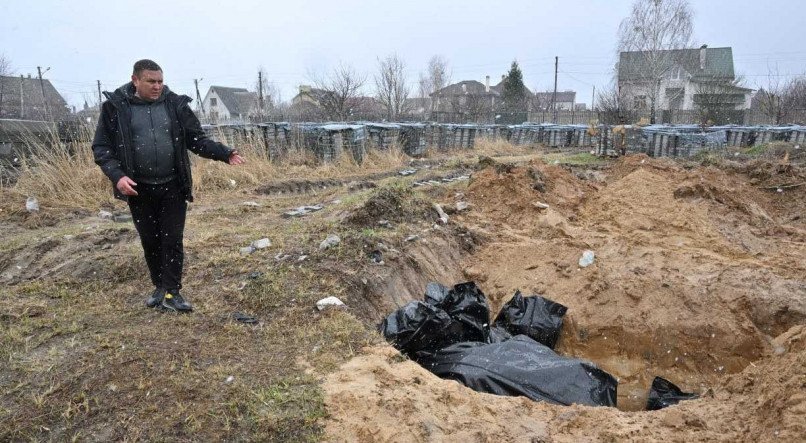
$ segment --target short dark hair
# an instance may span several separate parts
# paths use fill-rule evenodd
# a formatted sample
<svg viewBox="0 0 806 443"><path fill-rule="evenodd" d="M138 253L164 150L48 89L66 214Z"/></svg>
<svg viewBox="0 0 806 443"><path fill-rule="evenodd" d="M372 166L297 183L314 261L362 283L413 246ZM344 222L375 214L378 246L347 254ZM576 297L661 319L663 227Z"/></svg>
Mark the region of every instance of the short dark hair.
<svg viewBox="0 0 806 443"><path fill-rule="evenodd" d="M145 70L156 71L162 71L161 67L155 62L149 59L144 59L137 61L134 65L133 70L133 74L139 78L140 73Z"/></svg>

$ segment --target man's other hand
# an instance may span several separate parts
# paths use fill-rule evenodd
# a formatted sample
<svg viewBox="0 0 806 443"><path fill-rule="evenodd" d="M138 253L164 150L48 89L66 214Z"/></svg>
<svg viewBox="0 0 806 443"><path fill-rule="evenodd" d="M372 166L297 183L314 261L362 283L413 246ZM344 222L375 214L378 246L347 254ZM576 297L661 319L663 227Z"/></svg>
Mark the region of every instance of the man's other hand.
<svg viewBox="0 0 806 443"><path fill-rule="evenodd" d="M228 164L231 165L239 165L245 163L245 159L241 156L239 154L237 150L233 150L228 159Z"/></svg>
<svg viewBox="0 0 806 443"><path fill-rule="evenodd" d="M127 176L124 176L117 182L116 187L123 195L132 196L137 196L138 194L134 188L137 184L131 179Z"/></svg>

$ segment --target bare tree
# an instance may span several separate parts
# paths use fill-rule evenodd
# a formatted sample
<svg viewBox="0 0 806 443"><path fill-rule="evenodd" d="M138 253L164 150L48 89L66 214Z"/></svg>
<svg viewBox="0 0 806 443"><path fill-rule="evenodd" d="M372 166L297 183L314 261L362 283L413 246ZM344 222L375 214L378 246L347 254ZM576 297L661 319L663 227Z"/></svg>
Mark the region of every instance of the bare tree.
<svg viewBox="0 0 806 443"><path fill-rule="evenodd" d="M744 78L739 76L730 82L716 80L699 82L695 85L694 106L699 124L703 127L719 124L742 123L742 117L735 113L737 106L744 104L745 100Z"/></svg>
<svg viewBox="0 0 806 443"><path fill-rule="evenodd" d="M378 60L379 66L379 70L375 77L376 95L378 101L385 110L387 119L391 121L397 120L401 114L408 112L409 103L406 103L410 93L410 87L408 86L405 74L405 64L395 53L382 60Z"/></svg>
<svg viewBox="0 0 806 443"><path fill-rule="evenodd" d="M352 109L358 105L361 89L366 81L366 76L358 73L355 69L348 65L341 64L326 77L314 76L312 80L316 88L320 91L315 98L322 112L324 119L346 121L352 114Z"/></svg>
<svg viewBox="0 0 806 443"><path fill-rule="evenodd" d="M432 92L436 91L445 87L449 82L450 75L448 71L448 61L443 56L435 55L429 60L428 67L428 78Z"/></svg>
<svg viewBox="0 0 806 443"><path fill-rule="evenodd" d="M2 54L0 54L0 76L5 76L11 73L10 61ZM0 81L0 115L1 117L4 106L4 86L5 82Z"/></svg>
<svg viewBox="0 0 806 443"><path fill-rule="evenodd" d="M802 76L794 78L789 81L785 81L776 68L768 67L768 74L766 84L760 87L755 99L759 105L759 109L772 123L777 124L786 123L788 119L792 116L793 111L806 109L806 76Z"/></svg>
<svg viewBox="0 0 806 443"><path fill-rule="evenodd" d="M596 103L594 110L598 113L601 123L610 125L630 123L635 120L635 112L630 108L626 94L620 91L617 85L613 84L607 88L600 88L596 98Z"/></svg>
<svg viewBox="0 0 806 443"><path fill-rule="evenodd" d="M647 87L642 90L650 102L650 122L655 123L657 107L660 96L660 87L661 81L670 68L674 66L678 52L673 50L688 48L691 43L693 28L692 20L693 14L687 0L636 0L629 16L621 22L618 33L618 51L623 52L637 52L635 61L640 67L640 78L636 80Z"/></svg>
<svg viewBox="0 0 806 443"><path fill-rule="evenodd" d="M430 59L425 73L420 73L418 84L418 93L421 98L430 98L431 94L443 88L448 85L450 81L450 77L447 59L439 55L434 55ZM438 110L438 105L436 101L432 99L431 104L431 111Z"/></svg>
<svg viewBox="0 0 806 443"><path fill-rule="evenodd" d="M4 54L0 54L0 75L9 75L11 72L11 66L10 61Z"/></svg>

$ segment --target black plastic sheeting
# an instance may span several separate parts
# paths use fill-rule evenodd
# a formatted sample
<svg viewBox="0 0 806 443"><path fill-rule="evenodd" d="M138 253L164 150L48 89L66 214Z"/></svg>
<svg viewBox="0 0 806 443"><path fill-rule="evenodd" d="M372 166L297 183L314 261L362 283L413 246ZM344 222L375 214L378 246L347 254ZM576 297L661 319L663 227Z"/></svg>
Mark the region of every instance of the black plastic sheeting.
<svg viewBox="0 0 806 443"><path fill-rule="evenodd" d="M589 362L560 356L548 347L524 335L519 335L500 343L489 344L474 342L459 343L441 350L420 362L423 366L442 378L456 380L477 391L510 396L525 396L533 400L565 405L578 404L593 406L616 406L617 382L614 377Z"/></svg>
<svg viewBox="0 0 806 443"><path fill-rule="evenodd" d="M563 322L563 317L567 311L567 307L540 296L523 297L520 291L517 291L510 301L503 306L494 324L504 329L512 335L526 335L554 350L554 348L559 338Z"/></svg>
<svg viewBox="0 0 806 443"><path fill-rule="evenodd" d="M661 377L655 377L651 386L648 396L646 410L659 410L676 404L684 400L696 399L700 395L693 393L685 393L677 386L671 382Z"/></svg>
<svg viewBox="0 0 806 443"><path fill-rule="evenodd" d="M424 302L414 301L391 314L378 326L385 338L403 353L441 377L456 380L477 391L501 395L524 396L536 401L546 401L562 405L579 404L595 406L616 406L617 381L610 375L588 362L558 355L552 349L559 336L566 307L540 296L524 297L518 292L502 309L494 325L490 327L489 307L482 291L471 281L448 288L437 283L428 284Z"/></svg>

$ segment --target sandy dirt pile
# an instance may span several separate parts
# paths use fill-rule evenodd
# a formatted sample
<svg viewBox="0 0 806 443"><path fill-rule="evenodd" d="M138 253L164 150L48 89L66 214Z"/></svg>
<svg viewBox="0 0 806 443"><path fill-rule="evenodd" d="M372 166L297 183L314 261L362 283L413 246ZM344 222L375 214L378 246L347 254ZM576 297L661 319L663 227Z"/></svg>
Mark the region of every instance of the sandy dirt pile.
<svg viewBox="0 0 806 443"><path fill-rule="evenodd" d="M615 409L578 406L565 407L533 402L524 398L501 397L472 391L453 381L439 379L412 361L402 359L396 350L386 346L365 350L365 354L352 360L325 381L326 405L331 416L326 427L327 440L373 442L446 441L490 442L494 441L533 442L618 441L797 441L806 434L806 377L802 369L806 364L806 334L800 325L789 332L787 342L790 349L730 377L702 397L656 412L626 412Z"/></svg>
<svg viewBox="0 0 806 443"><path fill-rule="evenodd" d="M477 394L448 381L438 380L412 362L394 363L387 351L378 351L354 361L330 379L327 387L333 420L329 429L335 435L358 435L365 441L438 441L444 438L467 440L564 441L593 436L597 439L694 437L700 440L746 440L804 436L803 360L803 325L806 321L806 203L804 187L776 191L776 185L804 179L803 170L772 164L685 167L671 161L631 155L605 169L592 171L534 162L521 166L492 165L474 174L465 193L472 210L455 216L451 221L488 240L460 263L465 278L475 280L487 295L494 313L517 290L544 295L569 307L558 353L588 359L619 378L619 409L642 410L653 376L663 376L687 391L704 393L706 398L656 413L634 413L577 407L563 408ZM595 251L595 264L582 269L577 262L585 249ZM785 353L775 340L779 335L797 344Z"/></svg>

